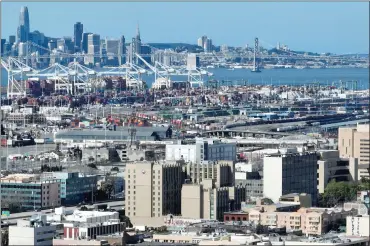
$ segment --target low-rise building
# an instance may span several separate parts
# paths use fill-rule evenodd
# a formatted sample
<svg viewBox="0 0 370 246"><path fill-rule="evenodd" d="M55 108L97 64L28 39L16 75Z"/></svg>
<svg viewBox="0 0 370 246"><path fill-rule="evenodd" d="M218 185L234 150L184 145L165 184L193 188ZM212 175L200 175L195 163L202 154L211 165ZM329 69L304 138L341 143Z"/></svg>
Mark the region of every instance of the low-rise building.
<svg viewBox="0 0 370 246"><path fill-rule="evenodd" d="M62 205L71 205L80 203L86 201L90 201L92 193L97 190L97 175L86 175L81 173L73 172L44 172L41 176L41 180L46 180L50 181L55 180L61 180L60 190L60 194L61 200Z"/></svg>
<svg viewBox="0 0 370 246"><path fill-rule="evenodd" d="M13 206L18 206L22 210L34 210L43 208L56 207L61 205L60 188L61 184L61 180L56 179L52 180L41 181L40 176L31 174L14 174L1 178L1 193L2 205L10 207Z"/></svg>
<svg viewBox="0 0 370 246"><path fill-rule="evenodd" d="M336 182L340 182L344 181L349 182L358 182L358 158L339 158L339 151L335 150L318 150L318 156L319 160L317 162L318 166L317 173L317 188L319 193L323 193L327 185L331 180L335 180Z"/></svg>
<svg viewBox="0 0 370 246"><path fill-rule="evenodd" d="M58 230L62 229L64 225L58 224L53 224L48 223L46 219L46 215L36 215L27 220L23 219L17 221L17 226L9 226L9 246L28 245L53 245L53 238L58 235Z"/></svg>
<svg viewBox="0 0 370 246"><path fill-rule="evenodd" d="M346 235L351 236L357 236L366 237L370 237L370 225L369 220L370 222L370 218L367 214L367 216L363 216L357 215L359 216L348 216L346 219Z"/></svg>

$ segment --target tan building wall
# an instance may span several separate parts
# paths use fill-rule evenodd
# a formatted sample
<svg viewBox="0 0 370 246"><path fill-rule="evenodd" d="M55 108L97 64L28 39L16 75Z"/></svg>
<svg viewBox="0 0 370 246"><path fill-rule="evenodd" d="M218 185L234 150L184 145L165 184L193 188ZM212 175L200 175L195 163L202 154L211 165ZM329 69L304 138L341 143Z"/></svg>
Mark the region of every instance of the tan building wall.
<svg viewBox="0 0 370 246"><path fill-rule="evenodd" d="M148 225L157 226L163 224L163 215L172 214L176 215L181 213L181 187L182 185L181 164L177 163L168 164L163 164L147 162L139 162L127 164L125 175L126 185L125 200L126 214L134 225Z"/></svg>
<svg viewBox="0 0 370 246"><path fill-rule="evenodd" d="M359 181L362 177L369 177L369 174L367 170L369 166L370 158L369 160L370 154L370 147L369 124L360 124L353 128L339 128L338 137L338 149L340 153L340 156L357 158L359 167L358 170L358 177Z"/></svg>
<svg viewBox="0 0 370 246"><path fill-rule="evenodd" d="M182 188L181 195L181 215L186 218L195 218L193 219L203 218L203 209L204 211L203 204L204 204L203 199L202 185L192 184L184 184Z"/></svg>
<svg viewBox="0 0 370 246"><path fill-rule="evenodd" d="M317 179L318 183L317 186L319 193L323 193L327 185L332 179L342 181L354 182L358 181L358 158L348 157L344 159L339 157L339 151L333 150L326 150L324 151L319 151L319 160L317 161L318 165L317 174ZM347 162L349 165L342 165Z"/></svg>

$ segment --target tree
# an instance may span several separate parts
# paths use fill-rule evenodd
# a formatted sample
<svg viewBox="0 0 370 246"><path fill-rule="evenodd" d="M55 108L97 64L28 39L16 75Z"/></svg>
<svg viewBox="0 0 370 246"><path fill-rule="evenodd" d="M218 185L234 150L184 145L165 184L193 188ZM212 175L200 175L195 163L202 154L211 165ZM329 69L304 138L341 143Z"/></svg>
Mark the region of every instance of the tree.
<svg viewBox="0 0 370 246"><path fill-rule="evenodd" d="M109 200L111 197L112 193L114 189L114 182L113 178L109 177L107 179L102 186L102 192L103 190L106 194Z"/></svg>
<svg viewBox="0 0 370 246"><path fill-rule="evenodd" d="M2 235L1 240L1 245L4 246L8 246L9 244L9 235L8 230L1 231L2 234L1 237Z"/></svg>
<svg viewBox="0 0 370 246"><path fill-rule="evenodd" d="M119 172L119 168L117 167L113 167L112 169L111 167L111 171Z"/></svg>
<svg viewBox="0 0 370 246"><path fill-rule="evenodd" d="M357 184L345 182L336 182L335 180L331 180L325 189L324 193L322 195L321 203L323 203L319 205L326 207L332 207L338 204L355 200L357 195L357 192L361 190L361 186Z"/></svg>

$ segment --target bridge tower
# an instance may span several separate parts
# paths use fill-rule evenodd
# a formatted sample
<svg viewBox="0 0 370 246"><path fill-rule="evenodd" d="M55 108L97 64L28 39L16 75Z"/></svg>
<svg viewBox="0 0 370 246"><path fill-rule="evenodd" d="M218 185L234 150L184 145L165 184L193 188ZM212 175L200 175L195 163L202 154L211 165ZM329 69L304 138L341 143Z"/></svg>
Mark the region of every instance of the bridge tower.
<svg viewBox="0 0 370 246"><path fill-rule="evenodd" d="M252 72L260 72L257 60L257 56L259 52L259 42L258 38L255 38L254 53L253 67Z"/></svg>

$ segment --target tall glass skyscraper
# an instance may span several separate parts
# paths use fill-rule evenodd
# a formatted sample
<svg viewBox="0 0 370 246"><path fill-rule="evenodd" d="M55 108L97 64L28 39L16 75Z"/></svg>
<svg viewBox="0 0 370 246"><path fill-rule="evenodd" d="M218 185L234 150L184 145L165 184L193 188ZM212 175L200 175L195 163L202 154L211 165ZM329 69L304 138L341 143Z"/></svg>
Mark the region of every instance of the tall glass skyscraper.
<svg viewBox="0 0 370 246"><path fill-rule="evenodd" d="M29 39L30 28L29 19L29 15L28 8L26 7L22 7L20 13L18 31L17 29L18 42L27 42Z"/></svg>
<svg viewBox="0 0 370 246"><path fill-rule="evenodd" d="M74 44L75 48L78 48L76 49L81 50L82 42L83 28L83 24L80 22L76 22L78 23L74 24Z"/></svg>

